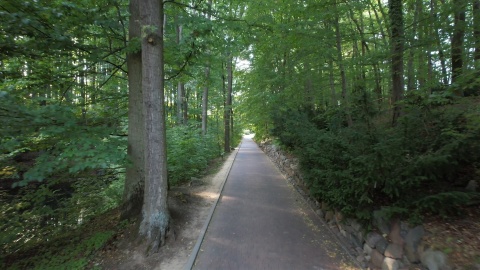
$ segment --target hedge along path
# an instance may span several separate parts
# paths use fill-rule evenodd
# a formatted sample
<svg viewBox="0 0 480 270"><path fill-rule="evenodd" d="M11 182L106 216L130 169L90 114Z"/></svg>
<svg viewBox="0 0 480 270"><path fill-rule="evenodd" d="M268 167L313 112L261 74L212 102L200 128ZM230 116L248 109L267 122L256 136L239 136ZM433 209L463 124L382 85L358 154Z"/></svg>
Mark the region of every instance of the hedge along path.
<svg viewBox="0 0 480 270"><path fill-rule="evenodd" d="M291 185L286 180L275 166L250 138L244 138L234 162L200 247L193 267L187 266L186 269L315 269L357 269L358 265L340 244L328 228L302 200Z"/></svg>

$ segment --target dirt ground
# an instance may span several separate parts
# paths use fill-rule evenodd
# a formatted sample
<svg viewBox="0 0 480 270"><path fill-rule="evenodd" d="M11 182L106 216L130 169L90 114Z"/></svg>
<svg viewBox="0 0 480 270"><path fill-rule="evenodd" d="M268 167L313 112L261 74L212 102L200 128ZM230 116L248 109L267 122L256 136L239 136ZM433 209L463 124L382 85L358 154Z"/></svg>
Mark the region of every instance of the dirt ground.
<svg viewBox="0 0 480 270"><path fill-rule="evenodd" d="M220 190L227 176L234 159L236 151L213 164L209 174L201 179L195 179L189 183L184 185L172 188L169 193L169 203L170 213L173 220L174 236L170 235L165 244L158 253L149 256L145 256L145 248L141 245L135 242L134 233L138 228L138 224L132 224L123 234L119 235L115 241L110 244L97 256L92 265L92 269L136 269L134 270L151 269L158 270L162 269L170 270L183 269L201 232L202 228L208 217L211 207L216 201L220 193Z"/></svg>

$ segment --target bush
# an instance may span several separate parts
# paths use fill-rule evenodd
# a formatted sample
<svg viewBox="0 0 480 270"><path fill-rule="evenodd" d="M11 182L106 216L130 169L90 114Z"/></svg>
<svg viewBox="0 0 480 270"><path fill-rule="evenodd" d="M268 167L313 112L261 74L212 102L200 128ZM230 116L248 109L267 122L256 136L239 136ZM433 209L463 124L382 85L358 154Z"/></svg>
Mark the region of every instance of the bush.
<svg viewBox="0 0 480 270"><path fill-rule="evenodd" d="M195 126L176 126L167 130L167 166L168 170L169 184L174 186L193 177L198 177L207 167L210 160L220 155L217 141L214 136L209 135L203 136L198 132L200 132Z"/></svg>
<svg viewBox="0 0 480 270"><path fill-rule="evenodd" d="M427 213L446 215L456 214L460 206L467 204L476 195L463 190L469 180L479 178L478 171L480 163L480 111L477 99L461 99L450 105L425 97L414 96L404 102L404 114L394 128L374 118L375 114L370 112L356 118L353 126L338 125L342 113L333 111L316 113L315 119L301 111L285 113L273 116L275 127L271 132L279 138L280 142L298 154L306 183L312 195L346 214L366 221L370 221L372 211L381 207L387 215L397 214L417 222Z"/></svg>

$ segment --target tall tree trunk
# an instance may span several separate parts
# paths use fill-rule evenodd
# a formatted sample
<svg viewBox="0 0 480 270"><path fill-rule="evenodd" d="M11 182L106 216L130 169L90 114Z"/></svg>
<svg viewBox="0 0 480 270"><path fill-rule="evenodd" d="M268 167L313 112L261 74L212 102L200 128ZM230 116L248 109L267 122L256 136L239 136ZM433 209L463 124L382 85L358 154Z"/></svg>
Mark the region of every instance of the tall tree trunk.
<svg viewBox="0 0 480 270"><path fill-rule="evenodd" d="M144 120L142 108L143 108L142 81L142 66L141 51L129 53L127 56L128 80L129 93L128 114L129 123L128 126L128 143L127 154L131 163L126 170L126 177L123 197L122 214L122 219L132 218L140 216L143 201L145 177L144 172ZM139 0L130 0L130 11L129 34L130 40L140 37L141 33L139 4Z"/></svg>
<svg viewBox="0 0 480 270"><path fill-rule="evenodd" d="M206 135L207 134L208 114L208 98L210 82L210 63L208 62L206 67L205 68L205 80L206 80L204 89L202 95L202 135ZM211 17L212 0L208 0L208 14L207 16L210 21Z"/></svg>
<svg viewBox="0 0 480 270"><path fill-rule="evenodd" d="M404 33L403 10L402 0L389 0L389 8L391 35L391 45L392 59L391 57L392 93L393 115L392 124L396 125L398 118L401 114L401 108L398 102L403 98L404 84L403 74L404 70L403 64L404 42Z"/></svg>
<svg viewBox="0 0 480 270"><path fill-rule="evenodd" d="M204 137L207 133L208 115L208 99L209 87L210 81L209 83L210 77L210 68L208 65L205 69L205 72L206 84L203 91L202 96L202 121L201 125L202 129L202 134Z"/></svg>
<svg viewBox="0 0 480 270"><path fill-rule="evenodd" d="M340 70L341 82L341 88L342 106L345 107L348 126L352 126L353 124L352 118L351 118L347 95L347 84L345 70L343 62L342 47L342 40L339 23L339 18L338 14L336 14L334 23L336 39L337 57L337 62ZM335 8L336 6L336 1L338 0L334 0L335 2Z"/></svg>
<svg viewBox="0 0 480 270"><path fill-rule="evenodd" d="M475 49L474 53L475 67L476 69L480 69L480 0L473 0L473 17L474 37Z"/></svg>
<svg viewBox="0 0 480 270"><path fill-rule="evenodd" d="M185 124L183 116L184 114L185 90L184 83L180 82L178 82L177 89L177 105L176 110L177 108L177 117L176 115L177 120L177 124Z"/></svg>
<svg viewBox="0 0 480 270"><path fill-rule="evenodd" d="M411 12L413 11L414 15L412 27L413 28L412 33L410 36L409 49L408 59L407 66L407 91L411 91L416 89L417 82L415 70L414 65L415 54L417 41L416 42L417 36L417 30L419 27L418 23L418 19L420 11L422 5L421 0L417 0Z"/></svg>
<svg viewBox="0 0 480 270"><path fill-rule="evenodd" d="M448 77L446 63L446 59L442 44L442 41L439 33L439 29L435 28L434 29L434 34L438 48L438 52L441 66L442 77L442 81L444 85L448 85ZM439 21L436 9L437 9L437 0L431 0L430 2L430 6L431 14L434 23L438 21ZM429 73L432 69L430 68L431 64L431 60L429 63ZM429 58L431 58L431 53L429 53ZM429 79L433 79L431 77L429 74Z"/></svg>
<svg viewBox="0 0 480 270"><path fill-rule="evenodd" d="M177 87L177 124L186 124L186 122L184 118L185 96L185 86L183 82L179 80ZM181 24L179 24L178 20L178 16L175 17L176 23L176 33L177 37L176 42L179 47L181 45L180 44L182 40L182 36L183 28Z"/></svg>
<svg viewBox="0 0 480 270"><path fill-rule="evenodd" d="M229 52L227 59L227 88L225 100L225 104L224 113L225 111L224 120L224 150L226 153L230 152L231 146L230 118L232 101L233 78L233 66L232 68L233 62L233 58Z"/></svg>
<svg viewBox="0 0 480 270"><path fill-rule="evenodd" d="M458 82L458 78L462 75L463 71L463 48L465 29L465 0L453 0L454 12L454 27L453 34L451 40L451 58L452 80L452 84ZM463 93L460 89L460 87L456 87L455 94L459 96L463 96Z"/></svg>
<svg viewBox="0 0 480 270"><path fill-rule="evenodd" d="M166 143L164 101L164 88L163 27L163 2L156 0L145 0L141 2L142 33L142 72L143 106L145 129L145 190L142 211L142 217L139 234L146 239L147 247L147 253L157 252L160 246L165 243L166 234L169 228L170 218L167 205L167 189L168 189L166 160Z"/></svg>
<svg viewBox="0 0 480 270"><path fill-rule="evenodd" d="M328 62L329 66L329 84L330 86L332 107L336 107L338 105L338 101L337 101L335 84L334 75L333 59L331 57Z"/></svg>

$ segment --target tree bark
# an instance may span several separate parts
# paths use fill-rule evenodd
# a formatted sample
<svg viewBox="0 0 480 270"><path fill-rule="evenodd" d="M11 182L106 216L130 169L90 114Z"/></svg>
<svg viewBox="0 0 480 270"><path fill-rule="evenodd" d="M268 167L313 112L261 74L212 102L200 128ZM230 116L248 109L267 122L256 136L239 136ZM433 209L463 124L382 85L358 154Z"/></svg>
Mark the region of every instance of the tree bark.
<svg viewBox="0 0 480 270"><path fill-rule="evenodd" d="M436 40L436 44L438 47L438 53L440 61L441 67L442 77L442 81L444 85L448 85L448 77L446 63L446 59L444 51L442 47L442 41L439 33L439 29L434 29L434 35ZM437 13L436 8L437 10L437 5L436 0L431 0L430 3L431 16L432 16L434 22L438 22L436 21L442 20L442 18L439 19ZM429 56L428 70L429 74L428 78L429 80L433 79L432 73L433 69L433 64L431 60L431 52L429 52L428 58Z"/></svg>
<svg viewBox="0 0 480 270"><path fill-rule="evenodd" d="M127 155L131 163L126 170L126 176L123 199L121 219L135 218L140 216L143 201L145 176L144 173L144 121L143 113L142 78L142 66L141 51L137 52L132 52L127 55L128 81L129 92L128 115L129 122L128 129L128 142ZM139 0L130 0L130 13L129 32L130 42L136 38L140 38L141 32L139 6Z"/></svg>
<svg viewBox="0 0 480 270"><path fill-rule="evenodd" d="M403 10L402 0L389 0L389 8L391 35L391 48L392 56L391 60L392 92L393 115L392 124L395 125L401 113L401 106L397 103L403 98L404 86L404 81L403 77L404 69L403 64L404 42L404 33Z"/></svg>
<svg viewBox="0 0 480 270"><path fill-rule="evenodd" d="M474 54L475 68L478 69L480 68L480 0L473 0L473 19L474 37L475 49Z"/></svg>
<svg viewBox="0 0 480 270"><path fill-rule="evenodd" d="M227 91L225 100L225 104L224 113L225 111L224 120L224 152L230 152L231 146L231 142L230 119L232 100L233 78L233 58L229 52L227 59Z"/></svg>
<svg viewBox="0 0 480 270"><path fill-rule="evenodd" d="M207 65L205 68L205 80L206 80L204 89L202 95L202 134L204 137L207 133L208 115L208 98L210 82L210 63L207 63ZM208 0L208 12L207 16L210 21L211 17L212 0Z"/></svg>
<svg viewBox="0 0 480 270"><path fill-rule="evenodd" d="M337 62L340 70L341 82L341 91L342 103L342 107L344 107L346 111L346 115L348 126L352 126L353 125L353 121L351 117L350 112L347 96L347 84L345 70L343 63L342 46L342 40L339 23L339 18L338 14L336 14L334 23L336 39L337 57ZM338 0L334 0L335 2L335 8L336 6L336 1Z"/></svg>
<svg viewBox="0 0 480 270"><path fill-rule="evenodd" d="M167 194L168 184L167 179L166 152L165 114L163 105L164 97L163 23L163 2L156 0L145 0L141 2L142 34L142 71L143 105L145 129L144 139L145 143L145 187L141 221L139 234L146 239L147 253L157 252L160 246L165 243L166 234L169 228L170 218L167 205Z"/></svg>
<svg viewBox="0 0 480 270"><path fill-rule="evenodd" d="M463 45L465 30L465 0L453 0L454 10L454 27L453 34L451 40L451 58L452 80L452 84L458 82L458 78L462 75L463 71ZM463 91L458 90L454 93L459 96L463 96ZM460 89L458 86L456 89Z"/></svg>
<svg viewBox="0 0 480 270"><path fill-rule="evenodd" d="M210 72L210 68L208 65L205 69L205 72L206 84L203 91L202 96L202 123L201 121L202 127L202 134L204 137L207 133L208 115L208 100L209 86Z"/></svg>

